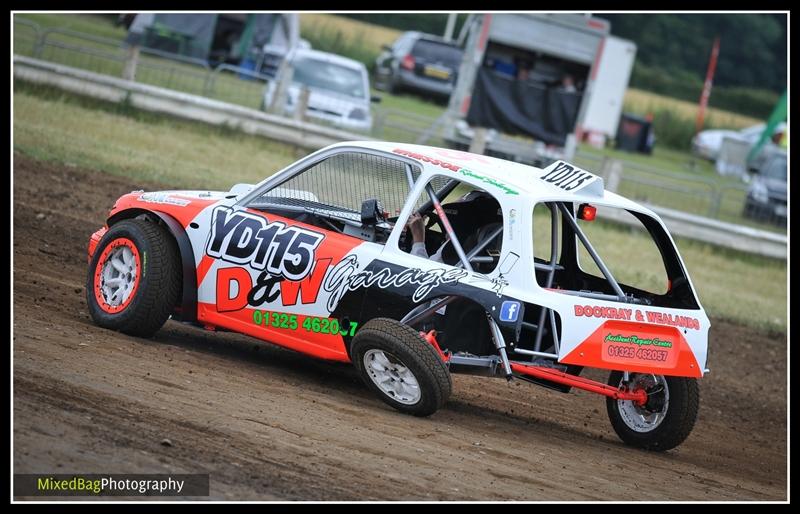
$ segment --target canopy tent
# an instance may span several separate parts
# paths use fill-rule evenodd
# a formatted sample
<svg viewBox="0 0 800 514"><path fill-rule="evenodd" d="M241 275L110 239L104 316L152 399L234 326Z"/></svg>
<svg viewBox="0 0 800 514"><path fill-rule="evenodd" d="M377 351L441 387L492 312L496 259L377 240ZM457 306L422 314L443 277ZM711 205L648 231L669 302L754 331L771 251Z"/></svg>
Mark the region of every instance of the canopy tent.
<svg viewBox="0 0 800 514"><path fill-rule="evenodd" d="M126 42L130 45L136 45L203 60L212 63L224 62L238 64L244 61L265 62L265 55L285 57L299 42L299 20L297 14L270 13L264 14L156 14L146 13L137 15L130 27Z"/></svg>

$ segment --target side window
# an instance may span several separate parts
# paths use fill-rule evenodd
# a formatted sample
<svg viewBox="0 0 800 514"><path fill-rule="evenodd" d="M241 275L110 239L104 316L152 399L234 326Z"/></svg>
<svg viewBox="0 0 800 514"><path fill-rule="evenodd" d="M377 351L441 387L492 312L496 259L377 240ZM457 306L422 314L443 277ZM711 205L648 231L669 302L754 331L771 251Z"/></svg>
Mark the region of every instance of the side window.
<svg viewBox="0 0 800 514"><path fill-rule="evenodd" d="M376 242L383 243L408 197L410 187L406 164L398 160L368 153L347 152L337 154L317 163L268 191L253 201L248 207L274 213L329 230L333 230ZM421 172L417 169L412 169L412 177L416 178Z"/></svg>
<svg viewBox="0 0 800 514"><path fill-rule="evenodd" d="M442 206L442 209L466 255L477 250L470 262L474 270L485 274L490 273L496 268L500 258L502 246L503 214L499 203L490 193L466 183L455 180L449 177L436 176L429 182ZM459 261L459 256L427 192L423 192L415 202L415 207L421 216L421 220L410 219L400 240L400 249L416 256L455 266Z"/></svg>
<svg viewBox="0 0 800 514"><path fill-rule="evenodd" d="M533 244L535 268L535 276L538 284L542 287L551 287L557 284L557 280L545 266L550 265L553 260L553 252L555 248L555 263L559 262L560 258L561 230L560 226L561 216L555 204L536 203L533 212ZM555 208L555 216L553 210Z"/></svg>
<svg viewBox="0 0 800 514"><path fill-rule="evenodd" d="M551 261L553 246L553 236L555 236L556 262L559 260L560 240L560 224L561 218L557 209L555 212L555 232L553 229L553 212L548 204L538 203L534 206L533 217L533 226L534 256L537 262L548 263Z"/></svg>
<svg viewBox="0 0 800 514"><path fill-rule="evenodd" d="M646 229L638 219L624 209L601 206L597 206L597 220L593 221L578 220L578 224L615 279L621 284L654 294L662 295L668 292L669 283L664 260L656 244ZM604 278L602 273L583 244L578 241L578 264L584 272L598 278ZM604 222L604 219L615 219L615 223Z"/></svg>

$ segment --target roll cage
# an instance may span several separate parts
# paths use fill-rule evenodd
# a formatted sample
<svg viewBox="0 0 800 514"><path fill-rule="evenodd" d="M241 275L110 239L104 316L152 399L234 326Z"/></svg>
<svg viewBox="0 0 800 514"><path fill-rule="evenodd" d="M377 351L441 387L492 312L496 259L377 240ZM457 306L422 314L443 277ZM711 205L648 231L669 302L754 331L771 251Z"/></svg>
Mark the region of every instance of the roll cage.
<svg viewBox="0 0 800 514"><path fill-rule="evenodd" d="M560 199L542 202L551 212L550 255L548 259L532 258L537 282L543 289L577 297L630 304L699 309L685 270L665 229L655 218L643 213L627 209L646 229L661 254L671 286L665 295L657 295L620 283L614 276L577 222L575 202ZM262 205L257 202L268 192L276 189L320 162L340 154L355 153L390 159L403 164L403 169L410 193L422 173L420 162L402 155L364 147L345 145L319 151L295 163L257 185L235 204L242 207L294 209L336 219L345 225L363 229L363 222L358 211L344 209L310 200L303 205L281 205L280 201L270 201ZM558 315L553 309L528 303L534 312L532 319L527 314L521 322L522 333L532 334L525 341L513 342L511 350L517 355L558 360L560 323ZM424 189L430 198L415 210L423 214L434 211L441 221L441 227L449 238L458 259L454 266L474 272L473 266L487 258L478 255L504 231L502 226L491 231L467 252L450 223L441 202L461 182L453 177L436 190L429 182ZM486 318L498 356L480 357L451 356L451 363L475 366L496 367L500 364L507 377L513 373L506 342L494 318L487 311ZM443 307L461 298L455 295L440 297L437 302L424 302L412 309L400 321L408 325L416 325L430 318ZM602 274L602 279L589 275L580 268L577 257L579 244L583 245ZM393 224L388 223L375 228L389 232ZM386 221L397 221L397 216ZM562 252L558 253L560 240ZM330 227L339 230L335 224Z"/></svg>

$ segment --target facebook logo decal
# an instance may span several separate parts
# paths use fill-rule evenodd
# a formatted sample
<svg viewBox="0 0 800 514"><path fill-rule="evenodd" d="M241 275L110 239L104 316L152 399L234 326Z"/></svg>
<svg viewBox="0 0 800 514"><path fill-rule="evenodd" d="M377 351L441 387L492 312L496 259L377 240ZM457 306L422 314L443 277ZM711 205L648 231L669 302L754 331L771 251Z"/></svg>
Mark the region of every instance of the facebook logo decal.
<svg viewBox="0 0 800 514"><path fill-rule="evenodd" d="M504 301L501 307L500 316L500 321L513 322L517 321L519 315L520 307L520 303L516 301Z"/></svg>

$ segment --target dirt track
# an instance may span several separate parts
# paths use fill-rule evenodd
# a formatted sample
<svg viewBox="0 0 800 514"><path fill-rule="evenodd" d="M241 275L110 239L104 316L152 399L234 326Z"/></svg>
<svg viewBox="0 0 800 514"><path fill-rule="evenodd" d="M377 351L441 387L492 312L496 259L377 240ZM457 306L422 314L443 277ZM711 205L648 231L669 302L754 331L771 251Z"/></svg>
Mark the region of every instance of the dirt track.
<svg viewBox="0 0 800 514"><path fill-rule="evenodd" d="M369 393L348 366L327 364L241 336L208 332L171 321L150 341L97 328L88 317L84 292L87 241L119 195L148 186L96 172L43 164L15 155L14 184L14 473L210 473L212 499L285 500L375 500L382 499L459 500L786 500L786 335L761 333L717 320L713 321L709 375L701 381L701 411L694 432L680 448L658 455L625 447L612 432L602 397L580 391L565 395L527 384L455 375L453 396L445 409L424 420L396 413ZM160 444L167 437L173 446Z"/></svg>

